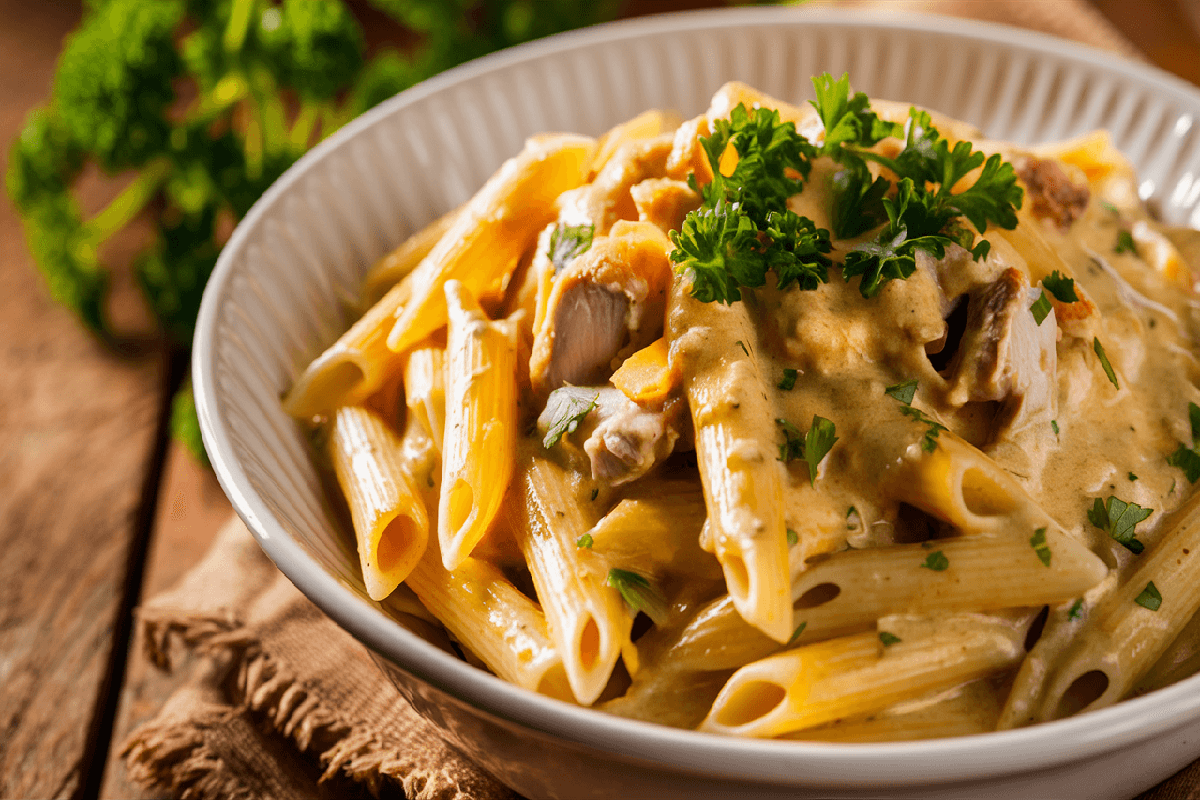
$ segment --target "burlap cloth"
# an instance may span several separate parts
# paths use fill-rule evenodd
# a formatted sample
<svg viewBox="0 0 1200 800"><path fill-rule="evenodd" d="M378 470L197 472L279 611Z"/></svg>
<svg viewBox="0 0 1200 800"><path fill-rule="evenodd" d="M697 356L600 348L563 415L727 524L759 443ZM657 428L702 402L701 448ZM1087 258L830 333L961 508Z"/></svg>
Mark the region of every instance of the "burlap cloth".
<svg viewBox="0 0 1200 800"><path fill-rule="evenodd" d="M234 518L221 532L205 559L171 590L147 601L137 613L147 656L160 668L171 669L170 653L181 648L195 656L189 681L170 698L156 718L135 730L121 747L130 776L148 789L178 797L247 800L296 798L403 797L425 800L511 800L517 796L441 740L435 730L412 710L359 644L306 600L263 554L240 521ZM948 14L1020 25L1138 57L1136 49L1084 0L846 0L812 5L867 6ZM1200 797L1200 765L1198 761L1139 800L1182 800Z"/></svg>

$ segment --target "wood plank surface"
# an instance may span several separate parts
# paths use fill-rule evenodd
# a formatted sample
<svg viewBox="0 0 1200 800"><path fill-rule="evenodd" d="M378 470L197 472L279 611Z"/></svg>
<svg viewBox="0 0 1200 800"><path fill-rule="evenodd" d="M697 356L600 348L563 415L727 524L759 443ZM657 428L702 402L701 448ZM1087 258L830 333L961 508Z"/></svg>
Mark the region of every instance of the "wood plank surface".
<svg viewBox="0 0 1200 800"><path fill-rule="evenodd" d="M148 597L168 587L201 557L230 507L211 476L174 447L164 467L148 555L141 547L138 516L153 507L158 469L154 443L168 371L162 349L148 344L139 356L117 356L81 330L74 317L51 302L26 250L17 219L6 197L0 197L0 371L0 536L0 726L0 798L100 796L106 798L152 798L128 781L116 751L130 730L153 716L187 672L187 661L171 676L157 671L141 657L139 640L129 644L127 665L112 652L113 635L129 622L121 615L132 594ZM62 37L79 19L78 0L0 0L0 173L7 169L7 150L28 109L45 99ZM1192 80L1200 80L1196 30L1181 23L1199 18L1186 0L1156 0L1148 4L1091 0L1158 63ZM144 331L146 322L126 273L120 273L115 313L124 326ZM633 0L631 15L713 5L720 0L644 2ZM112 188L93 180L86 182L81 200L90 208L99 207ZM136 232L111 248L115 261L137 249ZM102 785L97 770L107 754L95 751L112 738ZM114 721L104 709L120 693ZM105 685L113 665L125 670ZM141 587L126 585L131 568Z"/></svg>
<svg viewBox="0 0 1200 800"><path fill-rule="evenodd" d="M153 478L165 363L163 348L142 337L137 355L117 355L83 330L74 316L52 302L28 254L14 210L5 196L0 202L0 540L0 730L0 798L67 798L88 792L89 765L107 744L107 732L92 722L111 713L109 687L114 633L120 636L127 575L131 562L140 568L137 545L144 488ZM77 23L79 3L0 1L0 172L7 170L7 152L29 109L45 100L63 35ZM127 277L118 281L116 319L144 327L145 316ZM79 199L87 208L104 203L114 188L92 179ZM137 244L127 238L109 251L118 260Z"/></svg>
<svg viewBox="0 0 1200 800"><path fill-rule="evenodd" d="M149 598L169 588L203 556L220 528L232 514L232 508L210 469L199 465L179 444L171 444L159 495L151 545L147 557L142 597ZM99 796L104 800L144 800L158 796L130 782L120 752L121 745L136 727L156 716L168 698L186 681L194 662L182 646L172 648L172 672L158 670L145 658L141 633L136 631L130 646L127 668L113 730L112 743Z"/></svg>

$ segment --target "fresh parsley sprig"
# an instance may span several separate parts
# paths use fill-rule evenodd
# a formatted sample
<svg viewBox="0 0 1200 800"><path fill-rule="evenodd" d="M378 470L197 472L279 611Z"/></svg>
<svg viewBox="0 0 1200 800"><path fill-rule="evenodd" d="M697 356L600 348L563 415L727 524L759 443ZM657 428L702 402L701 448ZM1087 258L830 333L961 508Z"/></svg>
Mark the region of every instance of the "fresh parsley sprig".
<svg viewBox="0 0 1200 800"><path fill-rule="evenodd" d="M862 92L851 94L847 73L837 80L827 73L812 79L816 97L812 104L820 116L826 132L820 154L829 156L842 167L833 177L834 200L832 211L834 233L840 238L851 238L874 227L884 220L883 198L892 186L888 179L872 175L862 151L875 145L884 138L902 135L902 126L882 120L870 109L868 97Z"/></svg>
<svg viewBox="0 0 1200 800"><path fill-rule="evenodd" d="M800 192L811 169L811 160L816 154L816 148L804 137L797 132L793 122L781 122L778 110L762 108L748 109L740 103L731 112L729 119L713 120L712 134L700 140L713 174L711 182L700 188L694 174L689 176L689 186L699 193L707 206L714 206L720 200L739 203L745 214L760 223L772 212L784 212L789 197ZM733 147L738 161L729 176L721 174L720 162L728 147Z"/></svg>
<svg viewBox="0 0 1200 800"><path fill-rule="evenodd" d="M908 278L915 269L915 252L921 249L940 259L947 245L955 242L970 249L976 259L986 256L990 246L984 239L972 248L973 234L956 221L963 216L982 234L990 222L1008 229L1015 228L1023 196L1014 168L997 154L987 156L964 141L951 146L933 126L929 113L913 108L904 126L880 120L871 110L864 94L851 94L847 75L835 81L827 74L813 80L816 96L814 104L825 126L825 141L820 154L829 155L844 168L834 176L834 233L842 238L858 235L883 222L887 223L874 239L859 246L847 256L844 277L861 276L860 291L864 297L874 296L889 280ZM892 159L869 149L887 136L905 137L905 147ZM895 197L888 197L891 181L871 174L867 162L875 162L896 175ZM957 183L977 168L981 171L971 187L954 193Z"/></svg>
<svg viewBox="0 0 1200 800"><path fill-rule="evenodd" d="M775 271L780 289L794 285L810 290L827 281L827 271L832 262L826 255L832 248L828 231L787 209L787 199L801 190L817 149L795 130L793 122L781 122L777 110L759 108L749 111L740 103L726 120L713 121L713 134L700 140L714 177L702 187L692 173L688 184L703 197L703 206L687 215L680 230L669 233L674 247L670 257L679 272L692 276L692 296L703 302L719 301L727 304L741 300L741 288L759 288L765 284L768 271ZM728 176L720 172L721 159L730 146L737 153L737 163Z"/></svg>

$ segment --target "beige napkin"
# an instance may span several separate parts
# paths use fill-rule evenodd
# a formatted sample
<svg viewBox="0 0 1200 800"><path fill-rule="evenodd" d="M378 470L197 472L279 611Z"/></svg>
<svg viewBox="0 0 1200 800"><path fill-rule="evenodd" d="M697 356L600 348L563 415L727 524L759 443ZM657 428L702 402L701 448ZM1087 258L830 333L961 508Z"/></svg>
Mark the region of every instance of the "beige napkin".
<svg viewBox="0 0 1200 800"><path fill-rule="evenodd" d="M199 654L187 684L172 696L156 718L134 731L122 747L130 777L149 789L184 798L252 800L385 796L432 800L511 800L517 796L442 741L435 730L412 710L359 644L306 600L262 553L241 522L235 518L221 532L207 556L173 589L146 602L138 612L148 658L161 668L170 669L172 649ZM1136 57L1136 50L1085 0L846 0L820 4L925 11L1021 25ZM1139 800L1194 800L1200 797L1199 761Z"/></svg>
<svg viewBox="0 0 1200 800"><path fill-rule="evenodd" d="M158 717L136 729L121 748L131 778L150 789L185 798L233 798L249 800L383 796L433 800L508 800L516 795L444 743L433 728L414 712L360 644L308 602L265 556L240 520L233 518L220 533L206 557L174 589L153 598L138 610L147 657L161 668L170 669L172 649L181 645L202 655L187 683L168 700Z"/></svg>

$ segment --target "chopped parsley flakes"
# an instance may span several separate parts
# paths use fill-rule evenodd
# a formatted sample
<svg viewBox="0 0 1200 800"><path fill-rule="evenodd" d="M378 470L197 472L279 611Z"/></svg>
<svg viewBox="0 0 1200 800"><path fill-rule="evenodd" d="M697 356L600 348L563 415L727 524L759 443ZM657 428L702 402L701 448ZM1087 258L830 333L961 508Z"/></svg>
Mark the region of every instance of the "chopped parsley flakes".
<svg viewBox="0 0 1200 800"><path fill-rule="evenodd" d="M1034 534L1029 541L1039 559L1046 567L1050 567L1052 553L1046 541L1046 534L1047 528L1043 527L1036 530Z"/></svg>
<svg viewBox="0 0 1200 800"><path fill-rule="evenodd" d="M593 242L595 225L570 226L559 224L554 229L551 235L547 255L553 265L556 274L564 268L575 258L589 250Z"/></svg>
<svg viewBox="0 0 1200 800"><path fill-rule="evenodd" d="M591 549L594 543L593 536L589 533L585 533L579 537L576 541L577 548L584 549Z"/></svg>
<svg viewBox="0 0 1200 800"><path fill-rule="evenodd" d="M1117 239L1114 248L1114 252L1118 254L1125 253L1132 254L1136 256L1138 252L1135 242L1129 230L1120 230L1117 235Z"/></svg>
<svg viewBox="0 0 1200 800"><path fill-rule="evenodd" d="M783 432L785 440L779 447L779 461L786 463L793 460L802 459L807 463L811 486L815 483L819 464L839 438L835 434L835 424L829 420L815 415L809 430L803 437L796 426L784 419L775 419Z"/></svg>
<svg viewBox="0 0 1200 800"><path fill-rule="evenodd" d="M1041 281L1043 287L1053 295L1056 300L1063 303L1070 303L1077 302L1078 298L1072 278L1064 277L1056 270Z"/></svg>
<svg viewBox="0 0 1200 800"><path fill-rule="evenodd" d="M1140 606L1152 611L1158 611L1162 603L1162 595L1151 580L1142 591L1134 600Z"/></svg>
<svg viewBox="0 0 1200 800"><path fill-rule="evenodd" d="M883 631L878 632L878 638L884 647L889 647L902 641L899 637L889 632Z"/></svg>
<svg viewBox="0 0 1200 800"><path fill-rule="evenodd" d="M612 567L608 572L607 585L616 588L633 613L643 612L657 624L661 625L666 619L669 609L667 602L645 577L635 572Z"/></svg>
<svg viewBox="0 0 1200 800"><path fill-rule="evenodd" d="M1095 527L1108 533L1110 537L1135 554L1141 554L1145 545L1135 537L1135 525L1152 515L1152 510L1140 507L1137 503L1127 503L1111 495L1105 502L1096 497L1093 508L1088 511L1088 518Z"/></svg>
<svg viewBox="0 0 1200 800"><path fill-rule="evenodd" d="M910 406L915 396L915 393L918 387L918 382L916 379L892 385L885 388L885 393L905 405Z"/></svg>
<svg viewBox="0 0 1200 800"><path fill-rule="evenodd" d="M807 625L806 621L800 623L789 638L785 646L790 646L796 641L803 632Z"/></svg>
<svg viewBox="0 0 1200 800"><path fill-rule="evenodd" d="M920 409L909 406L904 406L900 408L901 413L927 426L926 430L922 437L921 447L924 452L931 453L937 449L937 439L940 432L948 429L947 427L927 416Z"/></svg>
<svg viewBox="0 0 1200 800"><path fill-rule="evenodd" d="M1094 337L1093 348L1109 381L1119 390L1120 386L1112 366L1098 337Z"/></svg>
<svg viewBox="0 0 1200 800"><path fill-rule="evenodd" d="M1082 618L1082 610L1083 602L1081 598L1075 600L1068 613L1068 618L1072 620Z"/></svg>
<svg viewBox="0 0 1200 800"><path fill-rule="evenodd" d="M787 392L793 389L796 383L798 375L798 370L791 368L784 368L782 376L776 387Z"/></svg>
<svg viewBox="0 0 1200 800"><path fill-rule="evenodd" d="M1039 295L1038 299L1030 306L1030 310L1038 326L1042 324L1053 308L1051 302L1043 290Z"/></svg>
<svg viewBox="0 0 1200 800"><path fill-rule="evenodd" d="M1186 478L1193 484L1200 479L1200 441L1200 406L1193 402L1189 402L1188 407L1192 439L1191 448L1182 443L1175 452L1167 458L1168 465L1177 467L1183 470Z"/></svg>
<svg viewBox="0 0 1200 800"><path fill-rule="evenodd" d="M930 554L919 567L924 568L937 572L945 571L949 566L949 561L942 551L938 550Z"/></svg>
<svg viewBox="0 0 1200 800"><path fill-rule="evenodd" d="M599 392L588 400L582 399L572 387L563 387L552 392L547 401L547 409L553 404L555 405L554 421L549 427L543 440L543 446L549 450L559 443L563 435L573 433L585 417L598 406Z"/></svg>

